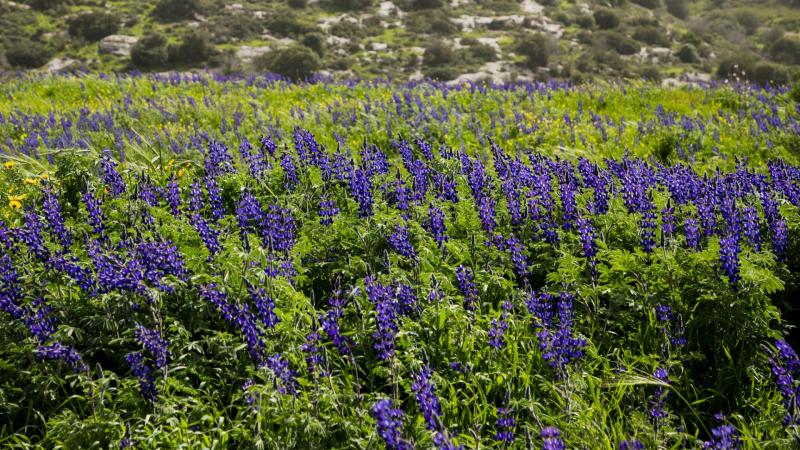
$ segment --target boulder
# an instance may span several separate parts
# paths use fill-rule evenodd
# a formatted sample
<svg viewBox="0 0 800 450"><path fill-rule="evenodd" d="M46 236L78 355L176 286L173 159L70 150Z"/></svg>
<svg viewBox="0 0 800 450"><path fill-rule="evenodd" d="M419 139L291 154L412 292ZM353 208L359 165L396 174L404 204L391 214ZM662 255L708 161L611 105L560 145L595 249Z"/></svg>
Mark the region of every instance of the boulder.
<svg viewBox="0 0 800 450"><path fill-rule="evenodd" d="M80 68L81 61L72 58L64 57L56 57L58 58L51 59L46 65L41 68L42 71L50 73L55 73L73 70Z"/></svg>
<svg viewBox="0 0 800 450"><path fill-rule="evenodd" d="M120 35L109 35L101 40L99 46L99 53L110 54L115 56L124 57L130 56L131 51L134 46L138 42L138 38L134 36Z"/></svg>

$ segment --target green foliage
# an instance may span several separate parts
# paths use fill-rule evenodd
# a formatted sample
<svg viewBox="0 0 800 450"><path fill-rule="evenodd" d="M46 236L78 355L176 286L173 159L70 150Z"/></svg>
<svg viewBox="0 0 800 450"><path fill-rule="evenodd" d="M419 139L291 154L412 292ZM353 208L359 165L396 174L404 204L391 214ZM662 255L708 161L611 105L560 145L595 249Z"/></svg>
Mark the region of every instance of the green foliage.
<svg viewBox="0 0 800 450"><path fill-rule="evenodd" d="M325 37L320 33L315 32L304 35L300 41L302 45L309 48L313 50L321 57L325 54Z"/></svg>
<svg viewBox="0 0 800 450"><path fill-rule="evenodd" d="M632 2L649 9L655 9L660 7L661 5L661 0L631 0Z"/></svg>
<svg viewBox="0 0 800 450"><path fill-rule="evenodd" d="M639 52L640 46L637 42L621 33L614 31L608 30L606 31L596 33L598 39L608 48L621 55L631 55Z"/></svg>
<svg viewBox="0 0 800 450"><path fill-rule="evenodd" d="M297 45L272 51L258 58L255 62L256 67L260 70L265 70L288 77L293 80L303 80L313 75L320 67L320 61L318 55L310 48L300 45Z"/></svg>
<svg viewBox="0 0 800 450"><path fill-rule="evenodd" d="M46 46L38 42L27 40L19 40L9 44L5 51L5 57L7 62L12 66L22 68L37 68L47 63L50 57L51 53Z"/></svg>
<svg viewBox="0 0 800 450"><path fill-rule="evenodd" d="M533 69L547 66L549 58L548 42L546 37L541 34L524 35L518 39L516 43L516 49L517 53L525 57L525 64L528 68Z"/></svg>
<svg viewBox="0 0 800 450"><path fill-rule="evenodd" d="M372 6L374 0L330 0L331 4L336 8L341 10L350 11L362 11Z"/></svg>
<svg viewBox="0 0 800 450"><path fill-rule="evenodd" d="M594 10L593 16L595 22L600 29L612 29L618 27L620 23L620 19L612 10L608 9L601 9Z"/></svg>
<svg viewBox="0 0 800 450"><path fill-rule="evenodd" d="M166 39L160 34L149 34L140 39L134 46L131 51L131 62L134 66L142 68L154 68L164 66L167 62L169 57Z"/></svg>
<svg viewBox="0 0 800 450"><path fill-rule="evenodd" d="M316 27L298 18L295 13L288 10L283 10L272 14L265 20L264 24L267 30L272 34L276 36L283 37L296 38L303 35L317 31Z"/></svg>
<svg viewBox="0 0 800 450"><path fill-rule="evenodd" d="M88 12L90 13L80 14L68 21L68 29L71 36L76 37L90 41L96 41L101 39L106 36L113 34L118 31L118 19L114 16L101 12Z"/></svg>
<svg viewBox="0 0 800 450"><path fill-rule="evenodd" d="M665 3L667 11L674 16L681 19L687 19L689 15L688 3L687 0L665 0Z"/></svg>
<svg viewBox="0 0 800 450"><path fill-rule="evenodd" d="M453 55L452 47L448 42L441 40L433 40L425 49L423 55L423 64L426 66L440 66L448 64L452 61Z"/></svg>
<svg viewBox="0 0 800 450"><path fill-rule="evenodd" d="M208 61L214 55L214 48L207 33L195 31L187 33L182 36L180 44L176 45L169 45L167 51L168 55L168 59L171 63L186 64L196 64Z"/></svg>
<svg viewBox="0 0 800 450"><path fill-rule="evenodd" d="M664 30L661 29L655 26L645 26L636 29L633 33L632 37L639 41L653 46L666 47L670 47L671 42Z"/></svg>
<svg viewBox="0 0 800 450"><path fill-rule="evenodd" d="M682 62L689 64L697 63L700 59L694 46L690 44L682 45L676 53L676 57Z"/></svg>
<svg viewBox="0 0 800 450"><path fill-rule="evenodd" d="M786 64L800 64L800 39L788 37L782 37L771 44L769 48L769 54L774 61Z"/></svg>
<svg viewBox="0 0 800 450"><path fill-rule="evenodd" d="M162 21L171 22L191 19L194 15L200 11L200 5L199 0L158 0L152 12L153 16Z"/></svg>

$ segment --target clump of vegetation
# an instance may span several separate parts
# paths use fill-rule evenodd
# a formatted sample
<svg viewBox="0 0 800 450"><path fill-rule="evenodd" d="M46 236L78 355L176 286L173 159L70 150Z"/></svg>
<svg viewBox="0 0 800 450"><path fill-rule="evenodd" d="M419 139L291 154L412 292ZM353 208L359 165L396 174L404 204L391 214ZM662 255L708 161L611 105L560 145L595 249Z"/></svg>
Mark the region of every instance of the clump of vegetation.
<svg viewBox="0 0 800 450"><path fill-rule="evenodd" d="M654 26L645 26L636 29L633 33L632 37L637 40L652 46L669 47L671 43L669 38L666 34L664 30Z"/></svg>
<svg viewBox="0 0 800 450"><path fill-rule="evenodd" d="M620 23L620 20L616 13L609 9L604 9L603 8L595 10L593 17L595 22L600 29L612 29L618 27Z"/></svg>
<svg viewBox="0 0 800 450"><path fill-rule="evenodd" d="M668 12L674 16L681 19L686 19L689 15L689 11L688 4L687 0L665 0L665 4Z"/></svg>
<svg viewBox="0 0 800 450"><path fill-rule="evenodd" d="M700 61L700 57L698 56L696 48L690 44L686 44L681 46L675 55L681 62L689 64L693 64Z"/></svg>
<svg viewBox="0 0 800 450"><path fill-rule="evenodd" d="M800 39L787 37L784 36L772 43L769 48L769 53L772 59L778 62L795 65L800 64Z"/></svg>
<svg viewBox="0 0 800 450"><path fill-rule="evenodd" d="M160 20L170 22L191 19L196 13L200 12L200 5L199 0L158 0L152 12L154 17Z"/></svg>
<svg viewBox="0 0 800 450"><path fill-rule="evenodd" d="M303 80L308 78L315 74L320 68L321 64L318 54L310 48L300 45L296 45L285 48L277 49L259 57L255 62L256 69L264 70L281 75L293 80Z"/></svg>
<svg viewBox="0 0 800 450"><path fill-rule="evenodd" d="M165 65L168 61L169 57L166 38L162 35L157 33L151 33L141 38L131 50L131 62L135 67L147 69L161 67Z"/></svg>
<svg viewBox="0 0 800 450"><path fill-rule="evenodd" d="M102 12L90 12L77 15L68 21L68 31L71 36L83 39L87 41L97 41L109 35L116 33L119 28L118 20L115 16Z"/></svg>
<svg viewBox="0 0 800 450"><path fill-rule="evenodd" d="M214 54L214 48L207 33L202 32L190 32L183 35L179 44L168 46L168 61L179 64L196 64L208 61Z"/></svg>
<svg viewBox="0 0 800 450"><path fill-rule="evenodd" d="M524 63L527 68L534 70L540 67L547 67L549 60L549 43L547 38L541 34L530 34L518 38L515 47L517 53L525 58Z"/></svg>
<svg viewBox="0 0 800 450"><path fill-rule="evenodd" d="M47 63L51 56L51 52L44 44L37 42L23 39L11 43L5 50L5 58L9 65L14 67L31 69L40 67Z"/></svg>

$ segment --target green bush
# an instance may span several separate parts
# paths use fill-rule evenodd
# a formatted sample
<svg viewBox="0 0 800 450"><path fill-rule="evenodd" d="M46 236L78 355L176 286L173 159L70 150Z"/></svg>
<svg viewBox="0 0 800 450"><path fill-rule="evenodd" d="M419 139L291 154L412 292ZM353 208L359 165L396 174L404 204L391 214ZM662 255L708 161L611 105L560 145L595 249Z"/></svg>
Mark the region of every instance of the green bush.
<svg viewBox="0 0 800 450"><path fill-rule="evenodd" d="M632 0L632 2L646 8L651 9L655 9L661 6L661 1L659 0Z"/></svg>
<svg viewBox="0 0 800 450"><path fill-rule="evenodd" d="M755 60L750 54L743 54L741 55L732 55L724 58L719 61L715 74L720 79L728 79L743 78L745 74L751 74L755 65Z"/></svg>
<svg viewBox="0 0 800 450"><path fill-rule="evenodd" d="M168 47L168 58L171 63L180 63L193 64L207 62L212 56L214 52L208 34L201 32L189 32L183 36L180 45L173 45Z"/></svg>
<svg viewBox="0 0 800 450"><path fill-rule="evenodd" d="M694 46L690 44L684 44L676 53L676 57L683 63L691 64L699 62L700 59Z"/></svg>
<svg viewBox="0 0 800 450"><path fill-rule="evenodd" d="M266 70L286 77L292 80L302 80L311 76L320 69L321 64L318 55L310 48L300 45L297 45L272 51L256 59L255 64L256 68L260 70Z"/></svg>
<svg viewBox="0 0 800 450"><path fill-rule="evenodd" d="M664 47L669 47L671 43L664 30L653 26L644 26L646 27L637 28L632 35L633 38L639 41L650 45Z"/></svg>
<svg viewBox="0 0 800 450"><path fill-rule="evenodd" d="M452 47L448 42L441 40L434 40L426 46L423 55L423 65L428 66L440 66L448 64L452 61L453 55L453 51Z"/></svg>
<svg viewBox="0 0 800 450"><path fill-rule="evenodd" d="M527 35L519 39L515 47L518 54L525 57L525 65L530 69L535 69L539 67L545 67L548 65L549 51L547 38L541 34L534 34L532 35Z"/></svg>
<svg viewBox="0 0 800 450"><path fill-rule="evenodd" d="M662 72L658 67L654 66L646 66L640 70L640 75L643 79L654 82L660 82L662 78Z"/></svg>
<svg viewBox="0 0 800 450"><path fill-rule="evenodd" d="M279 11L271 15L265 20L264 24L269 32L275 36L284 37L296 38L302 35L313 32L318 31L317 27L304 22L296 17L295 14L288 10Z"/></svg>
<svg viewBox="0 0 800 450"><path fill-rule="evenodd" d="M435 80L439 80L446 81L454 79L460 74L460 70L454 67L450 66L441 66L439 67L426 67L423 69L423 73L425 76Z"/></svg>
<svg viewBox="0 0 800 450"><path fill-rule="evenodd" d="M341 10L354 11L358 11L366 9L373 5L373 0L331 0L331 4L336 8Z"/></svg>
<svg viewBox="0 0 800 450"><path fill-rule="evenodd" d="M442 0L414 0L409 4L413 10L422 10L442 8L443 4Z"/></svg>
<svg viewBox="0 0 800 450"><path fill-rule="evenodd" d="M315 51L319 56L323 56L325 49L325 36L320 33L315 32L304 35L300 41L302 45L311 49Z"/></svg>
<svg viewBox="0 0 800 450"><path fill-rule="evenodd" d="M608 9L599 9L594 12L593 18L595 22L599 28L604 29L612 29L618 27L620 23L619 17L612 11Z"/></svg>
<svg viewBox="0 0 800 450"><path fill-rule="evenodd" d="M581 28L586 30L590 30L594 28L595 24L594 17L588 14L579 14L575 19L575 23Z"/></svg>
<svg viewBox="0 0 800 450"><path fill-rule="evenodd" d="M26 3L33 9L39 11L45 11L50 10L55 8L72 4L72 0L28 0Z"/></svg>
<svg viewBox="0 0 800 450"><path fill-rule="evenodd" d="M770 56L774 61L786 64L796 65L800 64L800 40L788 37L782 37L769 46L769 52Z"/></svg>
<svg viewBox="0 0 800 450"><path fill-rule="evenodd" d="M607 32L598 33L598 38L599 36L608 48L613 50L620 55L631 55L637 53L641 47L637 42L621 33L614 31L605 31Z"/></svg>
<svg viewBox="0 0 800 450"><path fill-rule="evenodd" d="M71 36L83 39L87 41L97 41L109 35L116 33L118 29L118 19L114 16L101 12L92 12L81 14L68 20L68 31Z"/></svg>
<svg viewBox="0 0 800 450"><path fill-rule="evenodd" d="M230 38L234 38L244 40L256 38L260 37L263 32L265 27L264 21L253 16L242 14L231 15L226 13L215 18L209 23L210 25L206 28L209 33L215 36L215 42L220 43L229 42Z"/></svg>
<svg viewBox="0 0 800 450"><path fill-rule="evenodd" d="M134 66L141 68L155 68L165 65L168 61L167 41L161 34L148 34L141 38L133 48L131 52L131 61Z"/></svg>
<svg viewBox="0 0 800 450"><path fill-rule="evenodd" d="M303 9L307 7L308 0L288 0L288 6L294 9Z"/></svg>
<svg viewBox="0 0 800 450"><path fill-rule="evenodd" d="M681 19L685 19L689 17L689 12L687 0L665 0L666 7L668 12L674 16Z"/></svg>
<svg viewBox="0 0 800 450"><path fill-rule="evenodd" d="M164 21L177 21L186 20L192 18L194 14L200 11L199 0L159 0L151 14L158 19Z"/></svg>
<svg viewBox="0 0 800 450"><path fill-rule="evenodd" d="M9 45L5 52L5 58L9 65L20 68L37 68L42 66L50 60L51 53L44 45L38 42L27 40L20 40Z"/></svg>
<svg viewBox="0 0 800 450"><path fill-rule="evenodd" d="M772 84L779 85L783 85L788 83L790 79L788 70L781 66L773 63L765 62L760 62L755 65L747 78L756 83L763 85L768 85Z"/></svg>
<svg viewBox="0 0 800 450"><path fill-rule="evenodd" d="M488 62L496 60L497 56L495 48L490 45L480 43L476 43L468 48L469 53L472 58L480 62ZM463 39L462 44L463 46Z"/></svg>
<svg viewBox="0 0 800 450"><path fill-rule="evenodd" d="M440 9L435 10L419 11L408 14L404 19L404 24L407 30L413 33L424 34L450 35L458 31L458 26L450 20L449 14Z"/></svg>
<svg viewBox="0 0 800 450"><path fill-rule="evenodd" d="M755 11L741 11L736 14L737 21L744 29L749 36L755 33L759 27L761 23L761 19L753 12Z"/></svg>

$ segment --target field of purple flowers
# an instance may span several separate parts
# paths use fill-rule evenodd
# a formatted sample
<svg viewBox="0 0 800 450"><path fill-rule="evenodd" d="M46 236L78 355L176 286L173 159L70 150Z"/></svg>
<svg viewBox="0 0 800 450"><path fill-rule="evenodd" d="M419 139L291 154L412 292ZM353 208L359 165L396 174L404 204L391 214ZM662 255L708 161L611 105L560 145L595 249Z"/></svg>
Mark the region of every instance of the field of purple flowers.
<svg viewBox="0 0 800 450"><path fill-rule="evenodd" d="M800 290L800 106L787 89L721 85L668 88L643 83L471 85L318 80L297 86L271 77L173 76L100 76L77 77L0 76L0 240L0 446L4 448L380 448L683 449L792 448L800 443L800 359L795 351Z"/></svg>

